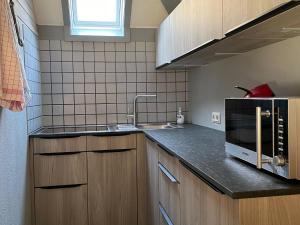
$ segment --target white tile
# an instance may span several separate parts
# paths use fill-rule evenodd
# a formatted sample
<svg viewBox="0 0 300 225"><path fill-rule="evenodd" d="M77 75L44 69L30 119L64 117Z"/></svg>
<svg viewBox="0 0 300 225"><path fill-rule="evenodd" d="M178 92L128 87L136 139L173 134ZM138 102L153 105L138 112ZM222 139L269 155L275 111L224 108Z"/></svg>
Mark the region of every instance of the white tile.
<svg viewBox="0 0 300 225"><path fill-rule="evenodd" d="M157 103L157 112L166 112L167 110L167 104L165 103Z"/></svg>
<svg viewBox="0 0 300 225"><path fill-rule="evenodd" d="M116 103L117 99L116 101L116 94L111 93L106 95L107 103L109 104Z"/></svg>
<svg viewBox="0 0 300 225"><path fill-rule="evenodd" d="M105 72L105 63L103 62L96 62L95 65L95 72Z"/></svg>
<svg viewBox="0 0 300 225"><path fill-rule="evenodd" d="M105 83L106 78L105 73L95 73L95 77L96 83Z"/></svg>
<svg viewBox="0 0 300 225"><path fill-rule="evenodd" d="M54 94L56 95L52 95L52 100L53 104L63 104L63 99L61 94Z"/></svg>
<svg viewBox="0 0 300 225"><path fill-rule="evenodd" d="M127 123L127 114L117 114L117 118L118 122L117 120L118 124L122 124Z"/></svg>
<svg viewBox="0 0 300 225"><path fill-rule="evenodd" d="M156 82L156 73L147 73L147 82Z"/></svg>
<svg viewBox="0 0 300 225"><path fill-rule="evenodd" d="M43 115L52 115L52 105L43 105L42 111L43 113Z"/></svg>
<svg viewBox="0 0 300 225"><path fill-rule="evenodd" d="M130 93L136 93L136 83L127 83L127 92Z"/></svg>
<svg viewBox="0 0 300 225"><path fill-rule="evenodd" d="M41 62L40 65L41 65L40 70L41 68L41 72L51 72L50 67L50 62Z"/></svg>
<svg viewBox="0 0 300 225"><path fill-rule="evenodd" d="M126 95L125 93L120 93L122 94L117 94L117 103L126 103L127 102Z"/></svg>
<svg viewBox="0 0 300 225"><path fill-rule="evenodd" d="M94 72L95 70L95 63L93 62L84 62L84 71L88 73Z"/></svg>
<svg viewBox="0 0 300 225"><path fill-rule="evenodd" d="M83 51L83 43L81 42L73 42L73 51Z"/></svg>
<svg viewBox="0 0 300 225"><path fill-rule="evenodd" d="M146 52L146 61L149 62L155 62L156 60L156 53L154 52Z"/></svg>
<svg viewBox="0 0 300 225"><path fill-rule="evenodd" d="M95 104L96 103L96 99L95 94L85 94L85 103L88 104Z"/></svg>
<svg viewBox="0 0 300 225"><path fill-rule="evenodd" d="M84 83L84 73L74 73L74 83Z"/></svg>
<svg viewBox="0 0 300 225"><path fill-rule="evenodd" d="M97 114L96 113L96 108L95 104L87 104L86 107L86 114L93 115ZM96 116L95 115L95 119L96 121ZM97 122L95 121L94 121L95 124ZM93 123L88 123L88 122L86 123L91 124Z"/></svg>
<svg viewBox="0 0 300 225"><path fill-rule="evenodd" d="M86 83L85 86L85 91L84 89L85 93L95 93L95 84L93 83Z"/></svg>
<svg viewBox="0 0 300 225"><path fill-rule="evenodd" d="M116 72L116 64L114 63L106 63L106 72Z"/></svg>
<svg viewBox="0 0 300 225"><path fill-rule="evenodd" d="M71 51L72 49L72 42L61 41L61 46L62 50L67 51Z"/></svg>
<svg viewBox="0 0 300 225"><path fill-rule="evenodd" d="M117 83L117 93L126 93L126 83Z"/></svg>
<svg viewBox="0 0 300 225"><path fill-rule="evenodd" d="M105 60L105 56L104 52L95 52L95 61L97 61L104 62Z"/></svg>
<svg viewBox="0 0 300 225"><path fill-rule="evenodd" d="M136 73L127 73L127 82L136 82L137 81L137 77Z"/></svg>
<svg viewBox="0 0 300 225"><path fill-rule="evenodd" d="M65 104L74 104L74 95L72 94L65 94L63 95L64 103Z"/></svg>
<svg viewBox="0 0 300 225"><path fill-rule="evenodd" d="M96 94L96 103L106 103L106 94Z"/></svg>
<svg viewBox="0 0 300 225"><path fill-rule="evenodd" d="M105 61L108 62L115 62L116 60L116 53L114 52L105 52Z"/></svg>
<svg viewBox="0 0 300 225"><path fill-rule="evenodd" d="M84 84L81 84L77 83L79 84L74 84L74 93L84 93Z"/></svg>
<svg viewBox="0 0 300 225"><path fill-rule="evenodd" d="M135 52L126 52L126 62L135 62L136 61Z"/></svg>
<svg viewBox="0 0 300 225"><path fill-rule="evenodd" d="M116 62L125 62L126 60L126 53L124 52L116 52Z"/></svg>
<svg viewBox="0 0 300 225"><path fill-rule="evenodd" d="M97 115L97 124L102 125L106 125L107 123L107 119L106 115Z"/></svg>
<svg viewBox="0 0 300 225"><path fill-rule="evenodd" d="M74 72L84 72L83 62L73 62L73 68Z"/></svg>
<svg viewBox="0 0 300 225"><path fill-rule="evenodd" d="M79 61L83 61L83 52L78 52L74 51L73 54L73 61L76 61L74 62Z"/></svg>
<svg viewBox="0 0 300 225"><path fill-rule="evenodd" d="M69 93L74 93L74 85L72 84L65 84L64 82L63 87L63 92L66 93L71 94Z"/></svg>
<svg viewBox="0 0 300 225"><path fill-rule="evenodd" d="M85 76L85 83L95 83L95 74L93 73L86 73Z"/></svg>
<svg viewBox="0 0 300 225"><path fill-rule="evenodd" d="M157 113L149 113L147 114L148 118L148 122L150 123L154 123L158 122L157 119L158 121L157 117Z"/></svg>
<svg viewBox="0 0 300 225"><path fill-rule="evenodd" d="M116 82L116 74L114 73L106 73L106 81L107 83L111 83Z"/></svg>
<svg viewBox="0 0 300 225"><path fill-rule="evenodd" d="M52 79L52 83L62 83L62 73L51 73Z"/></svg>
<svg viewBox="0 0 300 225"><path fill-rule="evenodd" d="M61 45L60 40L50 40L50 50L61 50Z"/></svg>
<svg viewBox="0 0 300 225"><path fill-rule="evenodd" d="M120 43L116 43L116 51L119 52L125 51L125 43L118 42Z"/></svg>
<svg viewBox="0 0 300 225"><path fill-rule="evenodd" d="M157 92L166 92L167 90L166 83L157 83Z"/></svg>
<svg viewBox="0 0 300 225"><path fill-rule="evenodd" d="M115 47L115 43L105 43L105 51L115 51L116 50Z"/></svg>
<svg viewBox="0 0 300 225"><path fill-rule="evenodd" d="M147 80L147 74L145 73L137 73L137 82L146 82Z"/></svg>
<svg viewBox="0 0 300 225"><path fill-rule="evenodd" d="M51 92L51 86L53 85L49 84L42 84L42 90L43 94L50 94Z"/></svg>
<svg viewBox="0 0 300 225"><path fill-rule="evenodd" d="M116 73L116 76L117 82L126 82L126 73Z"/></svg>
<svg viewBox="0 0 300 225"><path fill-rule="evenodd" d="M53 116L53 125L56 126L62 126L63 124L63 116Z"/></svg>
<svg viewBox="0 0 300 225"><path fill-rule="evenodd" d="M146 83L137 83L137 92L146 92Z"/></svg>
<svg viewBox="0 0 300 225"><path fill-rule="evenodd" d="M40 61L46 62L50 61L50 52L48 51L40 51Z"/></svg>
<svg viewBox="0 0 300 225"><path fill-rule="evenodd" d="M42 121L43 126L52 126L53 125L52 120L52 116L43 116Z"/></svg>
<svg viewBox="0 0 300 225"><path fill-rule="evenodd" d="M167 93L167 102L176 102L176 93Z"/></svg>
<svg viewBox="0 0 300 225"><path fill-rule="evenodd" d="M156 64L154 63L148 63L146 64L147 70L147 72L156 72Z"/></svg>
<svg viewBox="0 0 300 225"><path fill-rule="evenodd" d="M63 115L63 106L61 105L53 105L53 115Z"/></svg>
<svg viewBox="0 0 300 225"><path fill-rule="evenodd" d="M175 92L176 91L176 87L175 83L167 83L167 92Z"/></svg>
<svg viewBox="0 0 300 225"><path fill-rule="evenodd" d="M156 83L147 83L147 92L156 92Z"/></svg>
<svg viewBox="0 0 300 225"><path fill-rule="evenodd" d="M158 122L166 122L167 120L166 113L159 113L157 114L158 120Z"/></svg>
<svg viewBox="0 0 300 225"><path fill-rule="evenodd" d="M103 83L96 83L96 93L106 93L106 85Z"/></svg>
<svg viewBox="0 0 300 225"><path fill-rule="evenodd" d="M127 43L126 44L126 51L133 51L134 53L135 49L135 42L129 42Z"/></svg>
<svg viewBox="0 0 300 225"><path fill-rule="evenodd" d="M61 55L61 51L50 51L50 55L51 61L56 61L60 62L62 59Z"/></svg>
<svg viewBox="0 0 300 225"><path fill-rule="evenodd" d="M136 64L134 63L126 63L126 66L127 72L136 72Z"/></svg>
<svg viewBox="0 0 300 225"><path fill-rule="evenodd" d="M63 93L62 92L62 84L57 84L59 83L55 84L52 84L52 93L57 94Z"/></svg>
<svg viewBox="0 0 300 225"><path fill-rule="evenodd" d="M78 114L76 115L81 114L85 114L86 110L85 112L85 105L81 104L83 105L78 104L76 105L75 106L75 114Z"/></svg>
<svg viewBox="0 0 300 225"><path fill-rule="evenodd" d="M62 66L61 62L51 62L50 64L51 68L51 72L62 72Z"/></svg>
<svg viewBox="0 0 300 225"><path fill-rule="evenodd" d="M63 83L73 83L73 73L63 73Z"/></svg>
<svg viewBox="0 0 300 225"><path fill-rule="evenodd" d="M107 83L106 86L106 92L109 93L116 93L116 84L114 83Z"/></svg>
<svg viewBox="0 0 300 225"><path fill-rule="evenodd" d="M85 125L85 116L83 115L75 115L75 125Z"/></svg>
<svg viewBox="0 0 300 225"><path fill-rule="evenodd" d="M94 45L95 51L104 51L104 43L102 42L95 42Z"/></svg>
<svg viewBox="0 0 300 225"><path fill-rule="evenodd" d="M94 51L94 47L93 42L84 42L84 51Z"/></svg>
<svg viewBox="0 0 300 225"><path fill-rule="evenodd" d="M137 71L138 72L146 72L146 63L136 63Z"/></svg>
<svg viewBox="0 0 300 225"><path fill-rule="evenodd" d="M86 124L92 125L96 124L97 119L97 115L87 115L86 118Z"/></svg>
<svg viewBox="0 0 300 225"><path fill-rule="evenodd" d="M108 105L104 104L97 104L96 107L97 114L106 114L106 106Z"/></svg>
<svg viewBox="0 0 300 225"><path fill-rule="evenodd" d="M69 62L73 61L72 52L70 51L62 51L62 61L69 61Z"/></svg>
<svg viewBox="0 0 300 225"><path fill-rule="evenodd" d="M85 103L85 99L84 94L76 94L74 95L75 99L75 104L84 104Z"/></svg>
<svg viewBox="0 0 300 225"><path fill-rule="evenodd" d="M75 125L75 116L73 115L67 115L63 117L65 118L64 119L65 125Z"/></svg>
<svg viewBox="0 0 300 225"><path fill-rule="evenodd" d="M126 64L124 63L116 63L116 72L120 73L125 72L126 72Z"/></svg>
<svg viewBox="0 0 300 225"><path fill-rule="evenodd" d="M167 75L167 82L175 82L176 80L176 76L174 72L168 72Z"/></svg>
<svg viewBox="0 0 300 225"><path fill-rule="evenodd" d="M71 62L62 62L62 71L65 72L73 72L73 63Z"/></svg>
<svg viewBox="0 0 300 225"><path fill-rule="evenodd" d="M84 61L88 61L91 62L95 61L94 52L84 52Z"/></svg>
<svg viewBox="0 0 300 225"><path fill-rule="evenodd" d="M117 104L117 112L120 113L127 113L125 114L129 113L127 111L127 104Z"/></svg>
<svg viewBox="0 0 300 225"><path fill-rule="evenodd" d="M42 73L41 75L42 79L42 83L51 83L51 73Z"/></svg>
<svg viewBox="0 0 300 225"><path fill-rule="evenodd" d="M117 113L117 109L116 104L107 104L107 112L108 114Z"/></svg>
<svg viewBox="0 0 300 225"><path fill-rule="evenodd" d="M136 62L146 62L146 57L145 52L136 52Z"/></svg>
<svg viewBox="0 0 300 225"><path fill-rule="evenodd" d="M186 83L184 82L177 82L176 85L176 91L183 92L185 91Z"/></svg>

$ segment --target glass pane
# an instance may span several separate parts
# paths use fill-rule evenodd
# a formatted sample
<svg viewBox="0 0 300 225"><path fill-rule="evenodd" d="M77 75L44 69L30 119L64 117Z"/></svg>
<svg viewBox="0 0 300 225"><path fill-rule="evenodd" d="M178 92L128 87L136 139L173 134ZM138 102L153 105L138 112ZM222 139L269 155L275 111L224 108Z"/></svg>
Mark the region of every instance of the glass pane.
<svg viewBox="0 0 300 225"><path fill-rule="evenodd" d="M76 1L77 11L77 17L78 21L86 22L90 21L101 22L117 22L119 14L118 8L118 4L116 3L120 0L74 0Z"/></svg>

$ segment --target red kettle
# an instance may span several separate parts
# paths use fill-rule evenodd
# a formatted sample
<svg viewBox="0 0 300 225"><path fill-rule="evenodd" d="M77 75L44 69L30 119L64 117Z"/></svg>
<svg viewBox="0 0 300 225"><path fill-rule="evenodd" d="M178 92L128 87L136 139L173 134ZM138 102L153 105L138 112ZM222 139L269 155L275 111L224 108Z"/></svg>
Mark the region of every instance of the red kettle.
<svg viewBox="0 0 300 225"><path fill-rule="evenodd" d="M239 86L235 86L235 88L242 90L246 92L245 98L265 97L274 97L275 95L273 91L271 89L268 84L263 84L261 85L256 87L250 90L247 89Z"/></svg>

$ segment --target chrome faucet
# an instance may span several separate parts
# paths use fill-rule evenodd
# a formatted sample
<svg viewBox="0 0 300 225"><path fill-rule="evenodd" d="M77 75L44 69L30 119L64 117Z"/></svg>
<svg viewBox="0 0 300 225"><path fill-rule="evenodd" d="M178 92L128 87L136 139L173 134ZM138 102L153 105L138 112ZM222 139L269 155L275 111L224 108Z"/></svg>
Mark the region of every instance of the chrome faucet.
<svg viewBox="0 0 300 225"><path fill-rule="evenodd" d="M137 116L138 118L137 114L138 116L137 111L137 102L138 98L147 97L157 97L157 95L136 95L134 99L133 106L133 113L132 115L128 115L128 117L132 117L133 119L133 125L136 126L137 124L137 118L138 120Z"/></svg>

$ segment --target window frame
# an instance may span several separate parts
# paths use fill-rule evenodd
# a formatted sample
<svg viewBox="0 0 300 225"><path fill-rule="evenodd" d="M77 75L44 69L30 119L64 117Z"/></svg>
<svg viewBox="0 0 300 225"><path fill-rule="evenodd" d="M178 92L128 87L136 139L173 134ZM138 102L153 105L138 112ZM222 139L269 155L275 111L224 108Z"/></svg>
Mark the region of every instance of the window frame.
<svg viewBox="0 0 300 225"><path fill-rule="evenodd" d="M101 31L105 32L108 31L112 33L116 32L114 33L116 34L111 36L113 37L124 36L125 24L125 0L116 0L117 2L117 21L115 22L110 22L88 21L80 21L78 20L77 11L77 7L76 0L69 0L69 6L70 24L70 28L71 34L74 33L81 33L88 32L93 33L93 30L96 34L97 32L101 33ZM85 36L87 35L82 35ZM98 35L101 36L103 35Z"/></svg>

